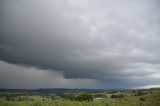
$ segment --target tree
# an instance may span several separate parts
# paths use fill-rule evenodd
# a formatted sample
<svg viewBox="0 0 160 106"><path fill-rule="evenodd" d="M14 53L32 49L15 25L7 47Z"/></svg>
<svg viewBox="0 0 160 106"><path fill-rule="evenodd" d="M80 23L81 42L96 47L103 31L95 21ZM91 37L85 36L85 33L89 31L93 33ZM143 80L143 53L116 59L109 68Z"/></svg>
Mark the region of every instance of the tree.
<svg viewBox="0 0 160 106"><path fill-rule="evenodd" d="M121 94L115 95L117 94L113 94L112 93L111 98L123 98L125 96Z"/></svg>
<svg viewBox="0 0 160 106"><path fill-rule="evenodd" d="M79 95L75 98L75 100L80 101L93 101L93 97L92 94L88 93L83 93Z"/></svg>

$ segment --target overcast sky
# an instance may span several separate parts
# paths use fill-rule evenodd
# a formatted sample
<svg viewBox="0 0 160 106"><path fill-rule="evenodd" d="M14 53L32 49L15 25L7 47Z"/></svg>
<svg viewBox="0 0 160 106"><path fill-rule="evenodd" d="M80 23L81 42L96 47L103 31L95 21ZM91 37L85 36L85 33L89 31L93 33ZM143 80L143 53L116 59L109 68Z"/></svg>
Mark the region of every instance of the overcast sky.
<svg viewBox="0 0 160 106"><path fill-rule="evenodd" d="M160 87L160 11L160 0L1 0L0 3L0 76L0 88L139 88Z"/></svg>

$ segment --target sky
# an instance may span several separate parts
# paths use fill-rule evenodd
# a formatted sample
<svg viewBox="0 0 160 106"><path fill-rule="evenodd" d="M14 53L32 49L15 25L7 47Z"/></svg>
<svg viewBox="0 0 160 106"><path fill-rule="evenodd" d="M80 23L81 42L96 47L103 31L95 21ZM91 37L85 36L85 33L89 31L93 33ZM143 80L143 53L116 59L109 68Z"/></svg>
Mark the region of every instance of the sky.
<svg viewBox="0 0 160 106"><path fill-rule="evenodd" d="M0 76L0 88L36 89L37 88L109 88L143 88L160 87L160 11L160 0L1 0L0 3Z"/></svg>

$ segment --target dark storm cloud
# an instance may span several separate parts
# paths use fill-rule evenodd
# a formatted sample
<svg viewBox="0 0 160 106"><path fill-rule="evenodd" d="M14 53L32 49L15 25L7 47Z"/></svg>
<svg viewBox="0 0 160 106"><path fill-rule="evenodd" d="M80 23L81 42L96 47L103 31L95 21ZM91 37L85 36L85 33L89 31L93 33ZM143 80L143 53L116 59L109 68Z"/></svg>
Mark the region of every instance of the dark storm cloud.
<svg viewBox="0 0 160 106"><path fill-rule="evenodd" d="M100 85L97 80L83 79L67 79L63 77L63 73L61 71L49 70L42 70L38 69L31 67L33 68L28 68L11 64L1 61L0 62L1 71L0 78L0 88L20 88L25 89L30 88L28 89L37 88L73 88L71 87L77 88L81 88L82 86L86 88L91 88L96 86L94 85Z"/></svg>
<svg viewBox="0 0 160 106"><path fill-rule="evenodd" d="M84 78L98 80L105 84L104 87L112 86L115 87L122 86L129 87L133 87L156 84L158 85L160 82L154 80L158 79L155 75L160 74L158 70L160 61L160 47L158 46L160 41L159 33L160 25L159 1L139 0L130 1L126 0L122 1L114 0L104 0L100 1L96 0L83 0L79 1L69 0L48 0L44 1L40 0L36 1L30 0L25 1L23 0L2 0L0 13L1 17L0 22L0 59L10 63L33 67L44 70L61 70L65 78ZM149 77L150 83L145 82Z"/></svg>

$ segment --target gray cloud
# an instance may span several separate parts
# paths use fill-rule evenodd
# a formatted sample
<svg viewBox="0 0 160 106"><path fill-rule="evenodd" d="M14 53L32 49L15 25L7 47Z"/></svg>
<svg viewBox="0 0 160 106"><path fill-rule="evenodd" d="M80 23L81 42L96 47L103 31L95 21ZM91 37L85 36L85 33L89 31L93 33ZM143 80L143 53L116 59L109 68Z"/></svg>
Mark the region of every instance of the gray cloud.
<svg viewBox="0 0 160 106"><path fill-rule="evenodd" d="M1 72L0 76L0 80L1 88L24 88L22 89L31 88L67 88L81 88L82 86L86 88L91 88L96 86L94 85L100 85L97 80L83 79L67 79L63 77L63 73L61 71L49 70L42 70L31 67L25 68L27 67L19 66L15 65L6 63L7 62L0 61Z"/></svg>
<svg viewBox="0 0 160 106"><path fill-rule="evenodd" d="M142 1L136 0L132 1L104 0L100 1L96 0L83 0L79 1L69 0L68 1L62 0L48 0L44 1L40 0L36 1L28 0L29 1L7 0L3 0L1 1L0 38L0 59L9 63L26 66L35 67L40 70L61 70L65 78L85 78L99 81L104 84L104 87L133 87L159 84L158 79L160 79L154 75L159 74L158 68L160 62L160 58L159 44L160 40L159 33L160 25L159 1L155 1L143 0Z"/></svg>

